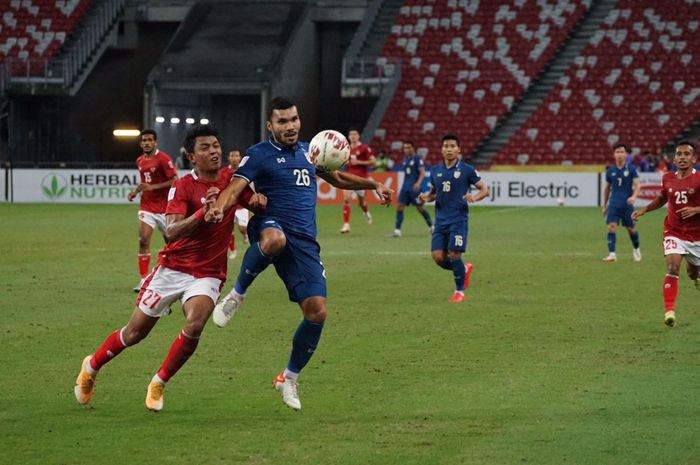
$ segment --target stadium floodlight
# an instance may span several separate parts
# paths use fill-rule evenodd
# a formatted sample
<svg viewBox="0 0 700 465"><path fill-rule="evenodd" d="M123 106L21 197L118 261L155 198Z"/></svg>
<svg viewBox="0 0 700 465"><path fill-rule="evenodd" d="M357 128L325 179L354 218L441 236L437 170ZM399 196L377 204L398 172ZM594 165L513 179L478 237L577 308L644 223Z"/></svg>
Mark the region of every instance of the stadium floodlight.
<svg viewBox="0 0 700 465"><path fill-rule="evenodd" d="M171 117L170 119L170 123L175 124L179 124L180 122L180 118L175 117Z"/></svg>
<svg viewBox="0 0 700 465"><path fill-rule="evenodd" d="M201 118L200 120L200 124L204 125L209 124L209 119L205 118Z"/></svg>
<svg viewBox="0 0 700 465"><path fill-rule="evenodd" d="M193 118L186 118L186 120L185 120L187 124L193 124L195 123L195 119Z"/></svg>
<svg viewBox="0 0 700 465"><path fill-rule="evenodd" d="M116 137L137 137L140 135L140 131L137 129L114 129L112 134Z"/></svg>
<svg viewBox="0 0 700 465"><path fill-rule="evenodd" d="M158 123L163 123L165 122L165 118L162 116L156 116L155 118L155 122Z"/></svg>

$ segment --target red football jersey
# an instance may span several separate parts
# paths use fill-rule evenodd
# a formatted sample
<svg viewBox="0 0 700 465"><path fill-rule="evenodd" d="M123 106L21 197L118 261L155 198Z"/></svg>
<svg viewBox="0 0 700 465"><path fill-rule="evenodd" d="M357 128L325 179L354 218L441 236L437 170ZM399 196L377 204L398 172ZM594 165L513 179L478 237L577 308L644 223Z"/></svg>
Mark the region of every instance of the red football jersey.
<svg viewBox="0 0 700 465"><path fill-rule="evenodd" d="M368 161L371 159L372 155L371 149L365 144L360 144L354 148L350 147L350 159L347 165L347 172L359 176L366 178L368 177L369 165L361 165L353 164L354 160Z"/></svg>
<svg viewBox="0 0 700 465"><path fill-rule="evenodd" d="M177 172L171 158L164 152L157 150L155 154L148 158L144 153L135 161L140 174L141 183L152 184L157 184L162 183L176 176ZM141 210L153 213L165 213L168 201L168 193L170 186L164 188L141 192L140 209Z"/></svg>
<svg viewBox="0 0 700 465"><path fill-rule="evenodd" d="M229 164L228 166L222 167L220 173L220 177L230 180L234 173L234 171Z"/></svg>
<svg viewBox="0 0 700 465"><path fill-rule="evenodd" d="M680 215L676 213L678 209L685 207L695 207L700 206L700 173L693 169L691 174L683 178L679 178L676 173L670 172L665 174L662 179L662 184L668 200L668 209L666 218L664 224L664 236L673 236L686 241L700 241L700 215L696 215L684 220Z"/></svg>
<svg viewBox="0 0 700 465"><path fill-rule="evenodd" d="M198 278L213 277L225 281L227 268L227 252L234 221L236 208L229 209L220 223L209 223L202 221L196 229L188 236L167 244L159 254L159 264L168 268L188 274ZM205 202L207 190L211 187L216 187L222 190L230 183L230 177L220 176L216 182L207 181L200 178L193 172L175 181L169 192L166 214L180 214L188 217L202 208ZM252 192L247 186L241 197L241 202L246 203Z"/></svg>

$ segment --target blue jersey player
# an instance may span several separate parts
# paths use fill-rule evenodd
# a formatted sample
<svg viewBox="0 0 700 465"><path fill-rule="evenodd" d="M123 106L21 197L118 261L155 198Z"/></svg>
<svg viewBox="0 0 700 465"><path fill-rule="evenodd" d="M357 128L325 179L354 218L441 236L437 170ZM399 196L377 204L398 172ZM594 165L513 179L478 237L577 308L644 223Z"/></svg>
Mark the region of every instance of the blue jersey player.
<svg viewBox="0 0 700 465"><path fill-rule="evenodd" d="M458 137L452 133L442 137L442 154L445 161L431 170L431 191L420 196L423 202L435 201L435 223L431 245L432 257L437 265L453 273L456 286L455 292L449 302L461 302L465 301L464 290L469 285L469 276L473 267L469 262L465 265L461 257L467 247L469 203L480 201L489 195L489 189L474 167L460 160L460 143ZM474 186L478 190L474 195L470 191Z"/></svg>
<svg viewBox="0 0 700 465"><path fill-rule="evenodd" d="M423 217L430 231L432 232L432 221L429 213L424 209L423 205L418 198L420 194L420 187L425 175L425 170L422 157L415 153L415 147L413 141L404 141L403 145L404 163L403 161L404 180L398 197L395 227L393 237L401 237L401 228L404 217L404 210L407 205L415 205L418 211Z"/></svg>
<svg viewBox="0 0 700 465"><path fill-rule="evenodd" d="M633 260L639 262L642 258L639 241L639 235L634 226L632 215L634 209L633 204L639 193L641 186L638 174L634 166L627 162L628 148L625 144L616 144L613 149L613 154L615 162L607 171L605 176L606 182L603 194L603 214L606 218L607 230L607 238L609 254L602 261L608 263L613 263L617 261L616 250L616 235L618 224L622 223L627 229L633 246Z"/></svg>
<svg viewBox="0 0 700 465"><path fill-rule="evenodd" d="M291 353L287 366L274 381L273 385L281 394L285 404L296 410L301 408L297 387L298 375L310 359L318 344L326 316L326 286L325 271L320 258L320 247L316 240L316 225L317 175L336 187L343 189L374 189L386 205L390 204L392 192L381 183L339 171L321 173L317 171L309 156L307 143L298 141L301 124L295 103L283 98L276 98L270 101L266 124L270 138L249 148L230 184L221 193L206 217L206 221L220 221L225 211L235 205L239 195L251 181L259 193L267 192L268 200L266 211L253 217L249 223L248 232L251 244L243 258L241 269L233 290L214 309L213 320L219 326L224 326L240 306L247 290L257 275L272 263L287 289L290 300L299 304L304 318L293 336Z"/></svg>

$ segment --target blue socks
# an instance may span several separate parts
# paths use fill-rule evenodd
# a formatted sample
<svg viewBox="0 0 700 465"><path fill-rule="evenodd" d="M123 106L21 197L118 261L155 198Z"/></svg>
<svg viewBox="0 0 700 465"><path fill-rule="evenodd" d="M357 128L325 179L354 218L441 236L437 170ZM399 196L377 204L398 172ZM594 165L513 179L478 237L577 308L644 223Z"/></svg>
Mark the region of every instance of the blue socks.
<svg viewBox="0 0 700 465"><path fill-rule="evenodd" d="M607 235L608 249L610 253L614 253L615 252L616 234L609 231Z"/></svg>
<svg viewBox="0 0 700 465"><path fill-rule="evenodd" d="M630 233L630 238L635 249L639 248L640 243L639 242L639 233L637 232L633 232L635 233Z"/></svg>
<svg viewBox="0 0 700 465"><path fill-rule="evenodd" d="M291 355L287 367L290 372L298 373L306 366L313 354L319 342L323 328L323 324L315 323L308 320L304 319L300 324L293 338Z"/></svg>
<svg viewBox="0 0 700 465"><path fill-rule="evenodd" d="M424 219L429 227L432 227L432 221L429 213L425 210L423 210L422 215Z"/></svg>
<svg viewBox="0 0 700 465"><path fill-rule="evenodd" d="M465 275L466 269L461 257L454 260L449 260L451 270L453 271L457 291L464 291Z"/></svg>
<svg viewBox="0 0 700 465"><path fill-rule="evenodd" d="M404 218L404 212L402 211L397 211L396 216L395 229L399 229L400 231Z"/></svg>
<svg viewBox="0 0 700 465"><path fill-rule="evenodd" d="M235 284L234 288L237 293L243 295L245 294L248 288L253 282L257 275L263 271L271 262L270 258L263 254L259 242L257 242L252 244L247 250L243 258L240 271Z"/></svg>

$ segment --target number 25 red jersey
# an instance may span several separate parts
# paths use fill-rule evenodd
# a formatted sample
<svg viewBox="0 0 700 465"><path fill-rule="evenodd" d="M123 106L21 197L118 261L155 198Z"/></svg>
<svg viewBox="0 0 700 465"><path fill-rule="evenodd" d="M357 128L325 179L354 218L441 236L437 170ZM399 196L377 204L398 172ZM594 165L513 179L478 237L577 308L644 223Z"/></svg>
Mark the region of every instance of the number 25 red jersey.
<svg viewBox="0 0 700 465"><path fill-rule="evenodd" d="M671 236L688 241L700 241L700 214L697 214L685 220L676 212L683 207L696 207L700 206L700 173L693 169L691 174L683 178L679 178L676 173L669 172L665 174L662 180L662 184L668 200L668 209L666 218L664 224L664 237Z"/></svg>

